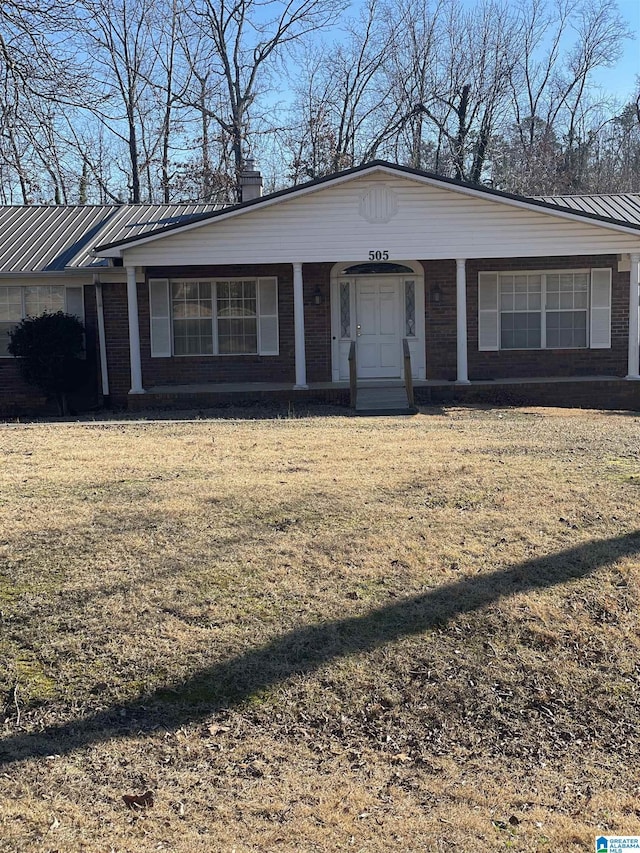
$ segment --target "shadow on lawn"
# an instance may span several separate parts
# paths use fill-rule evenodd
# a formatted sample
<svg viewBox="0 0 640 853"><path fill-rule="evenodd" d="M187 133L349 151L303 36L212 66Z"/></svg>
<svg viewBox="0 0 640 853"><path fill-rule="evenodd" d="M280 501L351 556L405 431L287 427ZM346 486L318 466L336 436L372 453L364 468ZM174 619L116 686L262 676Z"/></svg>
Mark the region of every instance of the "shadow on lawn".
<svg viewBox="0 0 640 853"><path fill-rule="evenodd" d="M259 648L250 649L234 658L197 672L189 679L136 700L63 725L53 726L38 734L20 734L0 741L0 764L53 753L62 754L116 737L140 735L160 726L169 729L202 719L212 713L240 703L261 690L282 682L291 676L311 673L332 660L368 651L400 638L445 625L457 615L476 611L501 599L523 592L551 587L588 576L599 568L626 556L640 553L640 530L614 538L587 543L555 554L530 560L485 576L468 578L433 589L421 595L379 608L364 615L303 627L290 632Z"/></svg>

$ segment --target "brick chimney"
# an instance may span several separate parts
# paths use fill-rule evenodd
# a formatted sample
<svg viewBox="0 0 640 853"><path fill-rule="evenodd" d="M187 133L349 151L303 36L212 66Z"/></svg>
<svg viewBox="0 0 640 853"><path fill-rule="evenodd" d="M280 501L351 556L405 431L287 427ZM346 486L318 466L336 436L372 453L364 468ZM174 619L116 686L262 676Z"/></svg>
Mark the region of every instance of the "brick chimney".
<svg viewBox="0 0 640 853"><path fill-rule="evenodd" d="M262 196L263 180L260 171L255 168L255 161L250 157L244 161L244 165L240 175L239 181L241 201L245 202Z"/></svg>

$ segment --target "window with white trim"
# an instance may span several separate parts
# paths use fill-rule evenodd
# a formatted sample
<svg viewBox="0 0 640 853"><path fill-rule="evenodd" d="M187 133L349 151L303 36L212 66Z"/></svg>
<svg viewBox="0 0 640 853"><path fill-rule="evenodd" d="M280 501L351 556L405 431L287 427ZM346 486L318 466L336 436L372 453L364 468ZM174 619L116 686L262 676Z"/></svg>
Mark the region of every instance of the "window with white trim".
<svg viewBox="0 0 640 853"><path fill-rule="evenodd" d="M277 355L279 350L277 280L273 278L244 279L182 280L150 279L151 335L151 357L162 357L190 355L239 355L248 354Z"/></svg>
<svg viewBox="0 0 640 853"><path fill-rule="evenodd" d="M8 333L27 316L34 317L47 313L62 311L74 315L84 322L83 290L81 286L70 287L63 285L34 285L30 286L8 285L0 285L0 357L9 356L8 347L10 341Z"/></svg>
<svg viewBox="0 0 640 853"><path fill-rule="evenodd" d="M602 268L591 270L480 272L479 277L479 350L611 348L611 269Z"/></svg>

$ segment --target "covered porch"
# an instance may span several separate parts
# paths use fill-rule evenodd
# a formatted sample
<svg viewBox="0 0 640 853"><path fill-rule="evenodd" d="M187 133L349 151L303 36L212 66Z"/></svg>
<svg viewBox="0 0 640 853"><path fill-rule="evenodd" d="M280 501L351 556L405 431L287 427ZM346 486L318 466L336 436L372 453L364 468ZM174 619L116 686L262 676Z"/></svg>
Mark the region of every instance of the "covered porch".
<svg viewBox="0 0 640 853"><path fill-rule="evenodd" d="M424 407L442 405L524 405L639 410L640 406L640 384L616 376L584 376L580 377L530 377L493 380L471 381L461 385L454 381L436 380L414 380L415 406ZM148 388L145 394L128 397L129 411L142 411L146 409L201 410L223 406L274 405L284 409L320 404L336 405L347 409L350 405L350 387L347 381L309 383L306 389L293 389L290 383L211 383L153 386Z"/></svg>
<svg viewBox="0 0 640 853"><path fill-rule="evenodd" d="M129 398L145 396L138 408L153 404L151 400L197 394L220 398L225 395L277 395L292 391L342 399L355 379L358 385L405 382L410 375L418 399L428 397L424 390L469 385L491 388L506 385L638 379L638 278L640 274L640 255L632 255L628 272L601 268L607 275L608 302L595 307L596 293L591 294L592 314L606 313L607 320L602 339L596 340L597 329L591 321L590 339L586 349L550 350L500 350L499 345L486 345L487 325L480 327L488 306L480 291L483 267L500 265L494 260L415 261L387 264L290 264L290 284L280 275L279 352L261 357L262 376L245 356L196 358L175 356L171 347L170 307L162 308L165 326L163 350L154 352L153 284L158 271L127 269L130 378ZM583 258L514 259L515 268L533 264L550 267L584 265ZM221 378L215 364L238 367ZM267 362L281 365L271 378L263 365ZM199 370L190 382L189 367L197 361ZM618 264L612 257L602 259L602 263ZM349 355L355 356L355 367L349 363Z"/></svg>

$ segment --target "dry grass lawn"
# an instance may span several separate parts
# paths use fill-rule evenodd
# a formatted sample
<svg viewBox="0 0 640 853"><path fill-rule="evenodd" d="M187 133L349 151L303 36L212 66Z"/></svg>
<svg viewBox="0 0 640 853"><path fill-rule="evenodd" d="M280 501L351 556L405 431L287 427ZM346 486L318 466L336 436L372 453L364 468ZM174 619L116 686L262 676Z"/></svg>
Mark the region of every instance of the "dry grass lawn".
<svg viewBox="0 0 640 853"><path fill-rule="evenodd" d="M0 434L0 850L57 853L313 851L563 851L590 851L596 834L640 834L639 720L640 648L639 415L534 409L425 409L413 418L354 418L341 415L171 422L4 425ZM153 791L153 806L128 809L121 797Z"/></svg>

